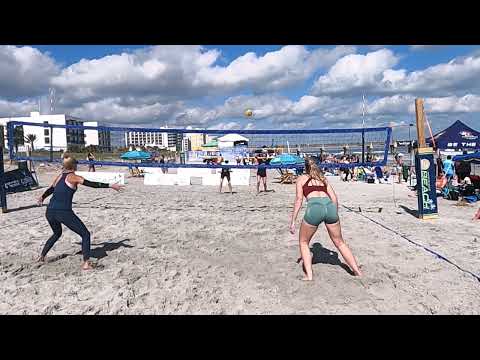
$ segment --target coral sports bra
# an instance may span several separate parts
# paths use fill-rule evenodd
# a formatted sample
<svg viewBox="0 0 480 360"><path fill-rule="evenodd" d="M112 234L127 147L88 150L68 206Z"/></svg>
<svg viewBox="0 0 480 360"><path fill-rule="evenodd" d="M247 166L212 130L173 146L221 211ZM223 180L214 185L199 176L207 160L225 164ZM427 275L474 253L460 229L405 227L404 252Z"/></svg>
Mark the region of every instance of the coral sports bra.
<svg viewBox="0 0 480 360"><path fill-rule="evenodd" d="M311 192L318 191L322 191L326 193L327 193L327 187L324 183L324 185L314 185L310 186L308 185L312 179L313 178L309 178L305 184L303 186L303 194L306 198Z"/></svg>

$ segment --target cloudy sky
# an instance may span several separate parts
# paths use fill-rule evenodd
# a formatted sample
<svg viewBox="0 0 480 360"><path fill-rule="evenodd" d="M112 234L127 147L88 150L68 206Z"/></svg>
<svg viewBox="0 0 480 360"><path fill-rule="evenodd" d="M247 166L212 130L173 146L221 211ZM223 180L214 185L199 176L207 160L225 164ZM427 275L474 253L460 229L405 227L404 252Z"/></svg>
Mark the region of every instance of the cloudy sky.
<svg viewBox="0 0 480 360"><path fill-rule="evenodd" d="M459 119L480 130L480 46L383 46L379 45L359 46L303 46L299 45L277 46L102 46L91 46L0 46L0 117L21 116L37 109L38 98L47 95L49 87L56 90L56 112L116 125L198 127L231 129L314 128L340 128L361 126L363 106L361 95L365 95L366 126L404 125L415 121L414 98L425 97L427 116L434 130L440 130ZM400 138L408 134L407 128L397 127L395 132ZM254 109L254 118L246 118L242 115L246 109Z"/></svg>

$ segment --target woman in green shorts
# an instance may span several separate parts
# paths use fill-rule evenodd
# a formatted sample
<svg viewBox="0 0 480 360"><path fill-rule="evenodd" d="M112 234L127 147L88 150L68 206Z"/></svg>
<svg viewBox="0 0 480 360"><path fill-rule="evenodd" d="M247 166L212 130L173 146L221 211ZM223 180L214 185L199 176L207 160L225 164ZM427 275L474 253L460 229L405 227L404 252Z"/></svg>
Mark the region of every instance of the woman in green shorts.
<svg viewBox="0 0 480 360"><path fill-rule="evenodd" d="M300 228L299 237L300 252L303 263L305 275L304 280L311 281L313 278L312 265L312 258L310 252L309 244L319 225L324 221L328 234L333 242L356 277L361 276L361 272L351 251L343 239L338 214L338 199L335 192L332 187L327 181L322 171L313 159L310 158L305 161L305 170L306 174L299 177L296 182L296 198L290 224L290 233L295 234L295 222L299 211L302 205L304 196L307 200L307 208Z"/></svg>

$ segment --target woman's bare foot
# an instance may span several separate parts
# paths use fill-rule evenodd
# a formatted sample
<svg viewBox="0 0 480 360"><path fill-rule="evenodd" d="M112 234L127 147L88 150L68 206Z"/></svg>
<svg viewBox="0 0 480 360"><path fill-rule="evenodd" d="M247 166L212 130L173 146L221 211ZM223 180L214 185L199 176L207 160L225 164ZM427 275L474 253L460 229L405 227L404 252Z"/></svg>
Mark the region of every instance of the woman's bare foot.
<svg viewBox="0 0 480 360"><path fill-rule="evenodd" d="M302 264L302 269L305 275L307 275L306 269L304 265L301 257L297 259L297 264L303 263Z"/></svg>
<svg viewBox="0 0 480 360"><path fill-rule="evenodd" d="M45 257L44 256L40 256L37 260L36 262L45 262Z"/></svg>
<svg viewBox="0 0 480 360"><path fill-rule="evenodd" d="M357 271L353 270L353 272L354 276L361 277L363 276L363 274L360 269L356 270Z"/></svg>
<svg viewBox="0 0 480 360"><path fill-rule="evenodd" d="M89 261L85 261L82 266L82 270L93 270L94 268L90 262Z"/></svg>
<svg viewBox="0 0 480 360"><path fill-rule="evenodd" d="M480 220L480 208L476 213L473 218L473 220Z"/></svg>
<svg viewBox="0 0 480 360"><path fill-rule="evenodd" d="M304 277L303 279L302 277L302 281L313 281L313 278Z"/></svg>

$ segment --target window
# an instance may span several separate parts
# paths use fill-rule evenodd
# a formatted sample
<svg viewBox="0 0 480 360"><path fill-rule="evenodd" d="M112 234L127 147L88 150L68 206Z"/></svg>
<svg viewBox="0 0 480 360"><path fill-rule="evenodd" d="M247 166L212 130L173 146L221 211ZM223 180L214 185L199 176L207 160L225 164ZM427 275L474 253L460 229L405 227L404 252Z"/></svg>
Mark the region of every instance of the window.
<svg viewBox="0 0 480 360"><path fill-rule="evenodd" d="M50 129L44 129L44 134L45 136L49 136L50 135L49 130Z"/></svg>
<svg viewBox="0 0 480 360"><path fill-rule="evenodd" d="M50 144L50 138L49 137L45 137L44 141L45 139L45 144Z"/></svg>

